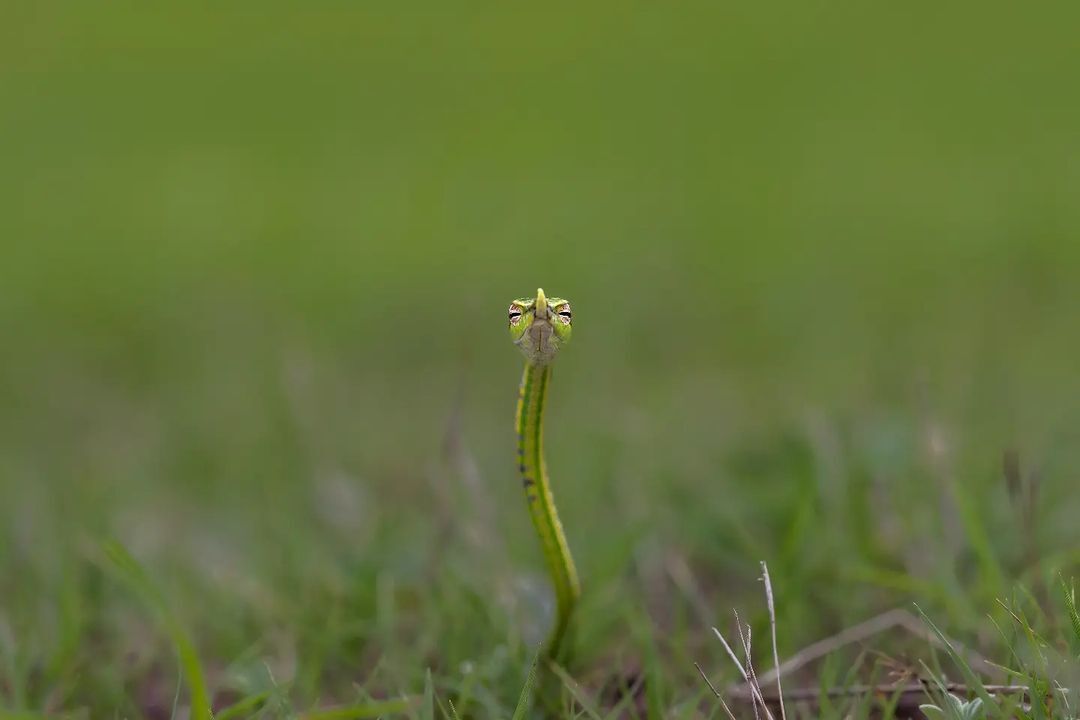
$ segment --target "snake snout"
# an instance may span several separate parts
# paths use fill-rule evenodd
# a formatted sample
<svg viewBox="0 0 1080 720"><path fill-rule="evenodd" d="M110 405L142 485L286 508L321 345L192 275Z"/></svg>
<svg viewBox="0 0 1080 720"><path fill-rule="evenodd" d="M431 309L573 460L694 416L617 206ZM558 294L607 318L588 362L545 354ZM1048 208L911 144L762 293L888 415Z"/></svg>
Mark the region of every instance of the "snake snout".
<svg viewBox="0 0 1080 720"><path fill-rule="evenodd" d="M547 320L549 315L549 309L546 296L542 288L538 288L536 301L534 307L534 314L535 318L540 319Z"/></svg>

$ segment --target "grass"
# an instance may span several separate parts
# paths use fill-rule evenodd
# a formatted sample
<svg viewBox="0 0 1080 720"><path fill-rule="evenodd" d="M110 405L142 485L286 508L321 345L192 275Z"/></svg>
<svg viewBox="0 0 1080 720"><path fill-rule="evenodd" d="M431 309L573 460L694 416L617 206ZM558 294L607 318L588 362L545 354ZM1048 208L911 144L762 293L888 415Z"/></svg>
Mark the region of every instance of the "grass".
<svg viewBox="0 0 1080 720"><path fill-rule="evenodd" d="M575 631L575 659L560 680L541 668L534 682L580 716L698 717L716 711L695 662L724 690L737 674L709 629L736 606L759 641L770 632L757 563L769 563L780 658L884 611L916 602L946 635L1026 678L1053 678L1058 646L1077 613L1062 603L1061 579L1078 575L1076 318L1080 309L1075 98L1072 8L1025 14L986 4L976 33L968 9L799 4L739 8L692 2L670 11L653 7L485 8L266 5L257 18L241 8L112 9L5 5L0 21L0 717L197 717L208 705L216 717L525 717L534 655L552 611L542 563L513 473L511 417L520 363L502 328L504 303L540 285L574 301L576 336L555 370L546 435L555 494L585 588ZM925 642L892 638L832 659L784 688L854 685L933 662Z"/></svg>

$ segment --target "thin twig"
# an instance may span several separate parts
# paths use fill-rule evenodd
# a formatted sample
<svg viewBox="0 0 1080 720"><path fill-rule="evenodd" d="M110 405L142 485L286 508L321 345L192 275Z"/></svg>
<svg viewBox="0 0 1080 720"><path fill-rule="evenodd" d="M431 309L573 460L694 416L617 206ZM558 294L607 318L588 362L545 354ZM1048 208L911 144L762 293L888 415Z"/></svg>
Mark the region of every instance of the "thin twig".
<svg viewBox="0 0 1080 720"><path fill-rule="evenodd" d="M694 662L695 667L712 692L720 702L722 708L731 720L736 720L736 719L720 692L715 687L711 682L706 674L698 663Z"/></svg>
<svg viewBox="0 0 1080 720"><path fill-rule="evenodd" d="M780 665L759 677L760 682L770 683L780 676L788 675L844 646L858 642L893 628L898 627L939 647L943 644L933 633L929 632L921 621L904 608L895 608L803 648ZM966 656L973 667L977 667L983 672L989 674L993 668L992 664L976 652L952 640L951 643L958 652ZM734 691L739 687L734 685L729 691Z"/></svg>
<svg viewBox="0 0 1080 720"><path fill-rule="evenodd" d="M751 686L757 689L757 696L761 701L762 708L771 719L771 714L768 708L765 704L761 690L760 684L757 679L752 660L752 629L750 625L745 625L745 636L743 632L743 625L737 611L733 610L736 622L736 625L743 648L746 664L746 670ZM756 720L761 720L755 703L753 708Z"/></svg>

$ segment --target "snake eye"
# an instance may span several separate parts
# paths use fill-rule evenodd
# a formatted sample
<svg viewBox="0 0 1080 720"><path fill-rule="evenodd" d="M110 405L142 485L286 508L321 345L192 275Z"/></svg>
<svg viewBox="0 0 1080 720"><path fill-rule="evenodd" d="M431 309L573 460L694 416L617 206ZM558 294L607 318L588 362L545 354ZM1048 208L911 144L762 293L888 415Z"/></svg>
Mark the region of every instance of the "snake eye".
<svg viewBox="0 0 1080 720"><path fill-rule="evenodd" d="M515 325L519 323L521 319L522 315L522 310L519 306L515 305L511 305L509 309L509 319L510 325Z"/></svg>
<svg viewBox="0 0 1080 720"><path fill-rule="evenodd" d="M565 304L558 307L557 313L562 323L568 325L571 323L572 316L569 304Z"/></svg>

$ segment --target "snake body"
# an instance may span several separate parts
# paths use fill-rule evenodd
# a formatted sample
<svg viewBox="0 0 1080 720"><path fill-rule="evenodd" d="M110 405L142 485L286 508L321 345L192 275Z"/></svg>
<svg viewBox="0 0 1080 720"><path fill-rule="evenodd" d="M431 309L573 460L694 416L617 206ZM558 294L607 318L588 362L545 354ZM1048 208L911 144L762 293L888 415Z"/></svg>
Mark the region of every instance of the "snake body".
<svg viewBox="0 0 1080 720"><path fill-rule="evenodd" d="M510 306L510 327L512 336L527 358L519 390L516 418L518 468L526 497L529 512L541 545L556 598L556 617L545 650L547 657L557 658L580 593L579 579L555 505L543 453L543 422L546 399L551 377L551 362L560 347L569 341L571 322L569 302L557 298L547 299L541 288L535 298L516 299Z"/></svg>

